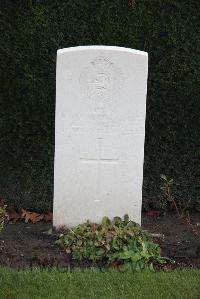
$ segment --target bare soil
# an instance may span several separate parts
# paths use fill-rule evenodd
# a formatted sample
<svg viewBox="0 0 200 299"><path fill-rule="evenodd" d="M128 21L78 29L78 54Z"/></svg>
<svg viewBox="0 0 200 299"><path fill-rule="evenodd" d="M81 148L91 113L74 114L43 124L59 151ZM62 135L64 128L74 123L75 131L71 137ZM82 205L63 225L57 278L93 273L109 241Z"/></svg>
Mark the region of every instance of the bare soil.
<svg viewBox="0 0 200 299"><path fill-rule="evenodd" d="M50 233L52 226L52 222L48 223L40 222L35 224L20 222L7 224L0 234L0 266L8 266L16 268L35 267L50 267L54 266L63 267L77 267L103 266L103 263L95 264L89 261L81 261L81 262L73 260L71 255L68 254L55 243L58 237L58 233L56 232ZM166 256L176 261L175 267L191 267L200 268L200 239L183 220L178 219L176 215L170 213L159 217L151 217L144 214L142 218L142 227L152 233L163 235L163 239L159 237L155 240L160 244L163 256ZM195 222L199 221L197 213L193 213L190 218Z"/></svg>

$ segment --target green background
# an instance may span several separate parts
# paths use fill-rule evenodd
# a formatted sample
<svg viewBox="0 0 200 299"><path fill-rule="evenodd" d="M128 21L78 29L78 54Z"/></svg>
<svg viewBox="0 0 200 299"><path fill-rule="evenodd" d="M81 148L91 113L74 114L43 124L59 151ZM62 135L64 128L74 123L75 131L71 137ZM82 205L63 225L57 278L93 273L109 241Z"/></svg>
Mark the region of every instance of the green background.
<svg viewBox="0 0 200 299"><path fill-rule="evenodd" d="M113 0L67 0L32 1L20 0L0 0L1 39L0 52L1 63L0 156L0 196L6 198L12 205L40 211L51 210L53 201L53 173L55 98L56 52L59 48L83 45L111 45L128 47L145 51L149 53L149 71L147 105L145 152L144 171L143 204L144 209L155 208L166 208L167 204L160 188L161 183L160 174L164 173L175 181L174 194L177 200L185 203L190 202L191 207L200 208L200 173L199 169L200 153L199 148L200 134L199 105L200 78L199 74L200 66L199 52L200 46L200 21L199 17L200 12L198 0L137 0L133 1Z"/></svg>

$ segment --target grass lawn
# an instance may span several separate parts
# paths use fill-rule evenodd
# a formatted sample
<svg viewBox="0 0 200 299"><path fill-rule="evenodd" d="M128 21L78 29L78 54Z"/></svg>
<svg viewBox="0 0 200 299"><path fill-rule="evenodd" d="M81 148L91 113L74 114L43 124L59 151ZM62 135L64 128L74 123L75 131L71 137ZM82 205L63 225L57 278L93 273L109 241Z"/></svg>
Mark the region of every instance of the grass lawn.
<svg viewBox="0 0 200 299"><path fill-rule="evenodd" d="M165 273L161 272L151 273L153 272L133 273L130 271L124 273L117 271L102 272L94 269L90 270L72 270L74 271L52 269L46 270L32 270L18 271L7 268L0 268L0 298L5 299L29 299L39 298L44 299L59 298L57 299L68 298L72 299L75 298L123 298L138 299L143 298L152 299L161 298L166 299L171 298L200 299L200 270L177 270Z"/></svg>

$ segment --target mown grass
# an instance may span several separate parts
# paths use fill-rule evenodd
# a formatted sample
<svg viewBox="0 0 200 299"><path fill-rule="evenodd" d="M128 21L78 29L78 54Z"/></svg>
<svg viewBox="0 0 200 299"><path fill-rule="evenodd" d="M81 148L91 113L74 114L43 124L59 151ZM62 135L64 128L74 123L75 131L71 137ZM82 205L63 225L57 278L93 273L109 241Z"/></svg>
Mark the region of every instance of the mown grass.
<svg viewBox="0 0 200 299"><path fill-rule="evenodd" d="M71 298L69 299L78 298L123 298L138 299L143 298L152 299L161 298L166 299L171 298L200 299L200 270L178 270L167 272L158 272L154 273L150 272L134 273L130 271L126 272L114 271L102 272L96 269L80 270L73 270L73 271L57 269L41 270L38 269L19 271L7 268L0 268L0 298L5 299L32 299Z"/></svg>

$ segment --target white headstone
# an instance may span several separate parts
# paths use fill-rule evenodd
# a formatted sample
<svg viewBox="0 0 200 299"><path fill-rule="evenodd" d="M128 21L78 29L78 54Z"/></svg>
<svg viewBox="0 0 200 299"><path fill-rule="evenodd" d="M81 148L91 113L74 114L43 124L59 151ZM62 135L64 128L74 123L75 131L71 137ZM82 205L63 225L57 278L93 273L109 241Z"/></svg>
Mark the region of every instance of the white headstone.
<svg viewBox="0 0 200 299"><path fill-rule="evenodd" d="M103 216L113 217L128 214L131 219L140 224L141 220L144 141L148 59L147 53L122 47L100 46L83 46L58 50L57 55L56 96L55 153L54 186L54 226L58 227L64 225L73 226L84 222L88 219L94 222L100 222Z"/></svg>

